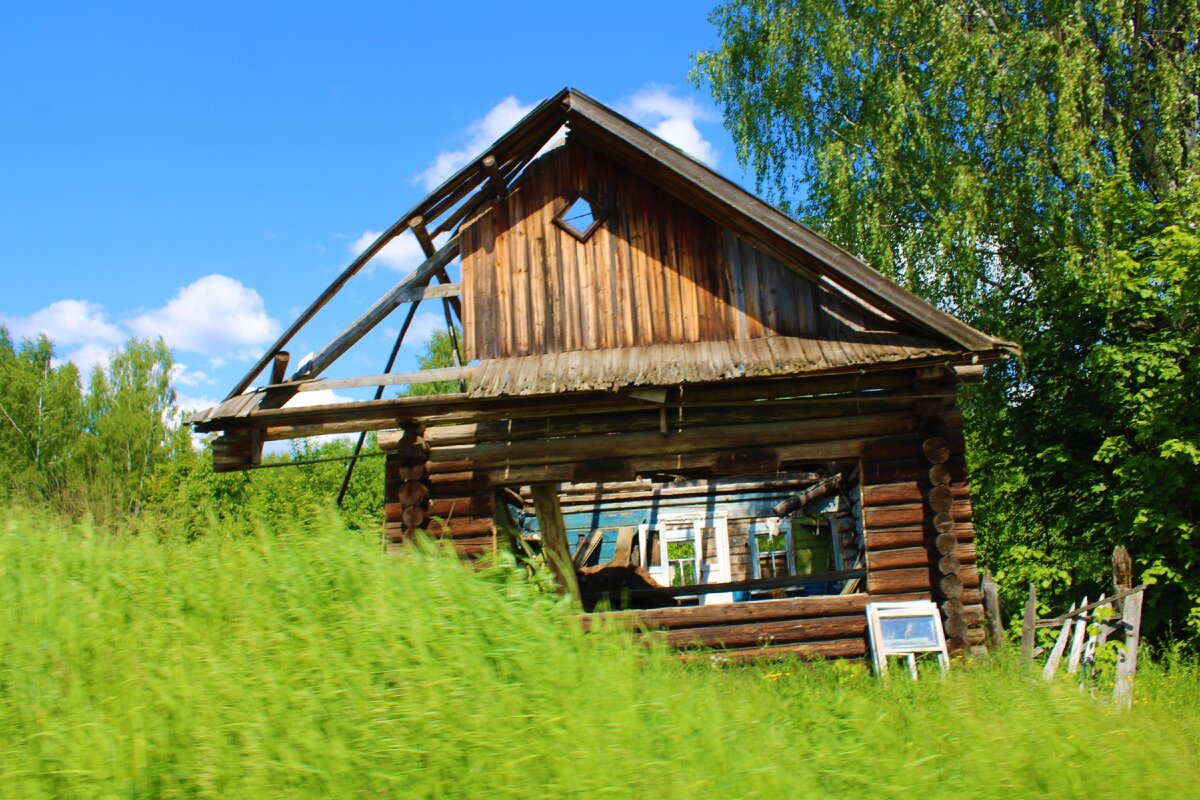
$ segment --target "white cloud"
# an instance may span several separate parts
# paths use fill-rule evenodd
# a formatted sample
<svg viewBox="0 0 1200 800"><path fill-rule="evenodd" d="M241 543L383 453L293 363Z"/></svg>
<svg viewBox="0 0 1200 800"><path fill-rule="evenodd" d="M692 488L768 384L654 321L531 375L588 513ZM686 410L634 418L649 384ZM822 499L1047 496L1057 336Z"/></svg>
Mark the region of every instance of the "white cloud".
<svg viewBox="0 0 1200 800"><path fill-rule="evenodd" d="M298 392L284 404L284 408L296 408L329 405L351 402L352 398L347 397L336 394L333 390L322 389L305 392Z"/></svg>
<svg viewBox="0 0 1200 800"><path fill-rule="evenodd" d="M415 236L408 231L394 238L378 253L372 258L372 264L382 264L390 269L400 272L410 272L424 261L424 254ZM349 243L347 249L354 257L363 252L382 234L378 231L366 230L358 237Z"/></svg>
<svg viewBox="0 0 1200 800"><path fill-rule="evenodd" d="M171 379L174 385L179 386L184 386L193 388L213 384L215 380L205 372L198 370L193 370L183 363L175 363L172 368Z"/></svg>
<svg viewBox="0 0 1200 800"><path fill-rule="evenodd" d="M56 345L74 345L100 343L117 345L127 337L121 330L109 321L107 313L102 306L85 300L65 299L56 301L26 317L0 317L0 321L18 338L32 337L44 332Z"/></svg>
<svg viewBox="0 0 1200 800"><path fill-rule="evenodd" d="M170 347L180 350L224 357L232 351L239 351L262 346L271 342L278 333L279 323L267 314L261 297L258 292L227 276L214 274L203 277L184 287L163 306L126 320L125 325L138 336L147 337L162 336Z"/></svg>
<svg viewBox="0 0 1200 800"><path fill-rule="evenodd" d="M484 117L471 123L464 132L468 142L460 149L440 152L419 176L418 180L426 190L432 190L474 157L479 155L492 143L532 110L533 106L523 104L513 96L508 96L488 111Z"/></svg>
<svg viewBox="0 0 1200 800"><path fill-rule="evenodd" d="M188 417L188 412L204 410L218 405L220 401L214 399L204 395L195 396L177 393L175 405L180 415L181 419Z"/></svg>
<svg viewBox="0 0 1200 800"><path fill-rule="evenodd" d="M72 350L66 355L66 360L74 363L86 378L96 367L107 367L110 358L116 348L98 343L88 343Z"/></svg>
<svg viewBox="0 0 1200 800"><path fill-rule="evenodd" d="M669 88L651 84L645 87L620 104L619 108L637 122L649 128L653 133L709 166L716 168L718 156L714 146L701 133L696 123L717 120L715 113L697 103L693 99L674 94Z"/></svg>

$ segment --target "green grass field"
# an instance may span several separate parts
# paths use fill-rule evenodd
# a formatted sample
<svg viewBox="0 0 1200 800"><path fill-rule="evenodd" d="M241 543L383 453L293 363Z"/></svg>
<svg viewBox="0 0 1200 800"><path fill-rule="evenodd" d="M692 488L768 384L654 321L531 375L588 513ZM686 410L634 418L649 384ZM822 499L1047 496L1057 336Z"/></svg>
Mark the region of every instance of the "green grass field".
<svg viewBox="0 0 1200 800"><path fill-rule="evenodd" d="M956 669L947 677L879 682L856 665L779 664L734 668L652 652L617 632L584 635L562 607L501 568L477 575L447 556L419 554L397 561L380 557L376 538L329 527L323 532L280 530L247 538L213 533L193 543L105 533L13 511L0 526L0 798L130 797L323 797L853 798L1200 797L1200 673L1192 662L1147 665L1139 677L1133 711L1120 714L1064 680L1048 688L1026 667L1008 658Z"/></svg>

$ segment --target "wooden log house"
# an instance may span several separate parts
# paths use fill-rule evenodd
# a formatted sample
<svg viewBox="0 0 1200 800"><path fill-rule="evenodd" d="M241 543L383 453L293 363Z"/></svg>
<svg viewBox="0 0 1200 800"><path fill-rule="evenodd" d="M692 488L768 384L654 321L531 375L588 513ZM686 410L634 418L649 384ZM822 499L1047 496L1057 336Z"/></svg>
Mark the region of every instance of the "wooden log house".
<svg viewBox="0 0 1200 800"><path fill-rule="evenodd" d="M541 104L486 151L400 218L297 319L221 404L192 418L197 431L220 432L212 445L216 470L252 469L268 441L328 433L377 431L386 456L385 539L396 552L420 529L449 540L464 558L506 547L541 549L563 585L598 619L659 629L673 647L722 647L729 658L771 656L858 657L866 653L864 606L875 599L933 599L939 602L952 649L983 643L983 618L956 392L1016 349L929 305L795 221L581 92L567 88ZM427 259L289 377L287 343L380 249L401 234L415 236ZM461 367L393 375L396 351L420 302L438 302L455 335ZM323 378L332 364L402 305L408 312L382 375ZM304 391L373 388L373 397L317 407L296 402ZM385 398L387 387L422 382L457 381L458 392Z"/></svg>

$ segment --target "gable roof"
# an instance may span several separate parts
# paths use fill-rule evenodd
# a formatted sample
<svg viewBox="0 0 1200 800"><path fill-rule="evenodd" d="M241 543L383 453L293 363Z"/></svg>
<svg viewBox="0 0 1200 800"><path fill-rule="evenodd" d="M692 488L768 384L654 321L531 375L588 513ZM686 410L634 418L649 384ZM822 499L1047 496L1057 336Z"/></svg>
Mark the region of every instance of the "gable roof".
<svg viewBox="0 0 1200 800"><path fill-rule="evenodd" d="M950 354L972 354L990 361L1018 351L1015 345L981 332L904 289L858 259L648 131L578 90L565 88L538 105L485 152L442 183L386 230L297 318L229 394L226 403L193 418L196 423L226 416L230 412L243 417L252 410L240 396L300 329L390 241L411 228L422 242L428 259L297 373L292 380L312 380L372 327L440 272L458 253L457 229L497 198L505 195L527 166L564 126L579 140L639 174L791 268L814 277L858 305L883 311L921 339L919 347L907 352L902 348L885 361ZM729 373L728 367L714 364L710 380ZM443 234L452 238L435 251L432 241ZM796 367L800 361L793 357L782 360Z"/></svg>

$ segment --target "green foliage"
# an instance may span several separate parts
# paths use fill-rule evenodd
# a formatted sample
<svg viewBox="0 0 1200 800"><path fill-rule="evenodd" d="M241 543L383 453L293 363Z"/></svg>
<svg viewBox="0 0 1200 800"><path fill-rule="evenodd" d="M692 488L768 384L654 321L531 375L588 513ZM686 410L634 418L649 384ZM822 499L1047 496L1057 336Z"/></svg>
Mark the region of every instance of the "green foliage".
<svg viewBox="0 0 1200 800"><path fill-rule="evenodd" d="M1007 601L1017 610L1029 579L1043 585L1045 598L1060 607L1107 582L1112 546L1129 545L1138 579L1159 583L1148 596L1146 620L1150 634L1200 632L1200 587L1196 582L1200 398L1196 395L1197 296L1197 158L1200 7L1192 0L1152 5L1116 0L1070 5L995 2L832 4L747 0L722 4L711 16L723 37L720 49L697 55L695 78L709 83L739 147L740 158L758 175L759 186L821 232L943 308L1023 346L1022 359L988 369L984 382L963 400L981 557L1006 578Z"/></svg>
<svg viewBox="0 0 1200 800"><path fill-rule="evenodd" d="M447 368L459 365L455 342L461 341L461 330L455 325L453 337L449 330L437 329L433 331L423 353L417 356L418 367L422 370ZM439 382L412 384L402 390L401 395L422 396L459 393L462 389L459 381L439 381Z"/></svg>
<svg viewBox="0 0 1200 800"><path fill-rule="evenodd" d="M181 530L158 537L103 534L85 524L61 525L46 517L15 513L0 524L0 637L0 681L7 702L0 704L0 795L7 797L528 797L532 789L556 797L636 797L652 785L655 797L930 798L1095 797L1097 742L1122 755L1120 769L1104 769L1104 789L1115 796L1174 797L1198 780L1200 674L1194 662L1171 656L1164 666L1142 662L1132 710L1117 716L1066 681L1047 687L1025 662L999 660L911 680L876 681L857 664L809 665L788 661L757 667L724 666L714 659L688 664L619 630L584 634L568 609L534 591L507 566L476 573L445 552L414 550L402 560L380 558L377 537L346 530L330 517L314 528L262 529L249 534L219 528L189 543Z"/></svg>
<svg viewBox="0 0 1200 800"><path fill-rule="evenodd" d="M84 414L79 374L72 363L55 366L52 344L44 337L28 340L15 349L6 329L0 326L0 500L7 502L17 499L45 502L59 495L70 479L79 449Z"/></svg>

